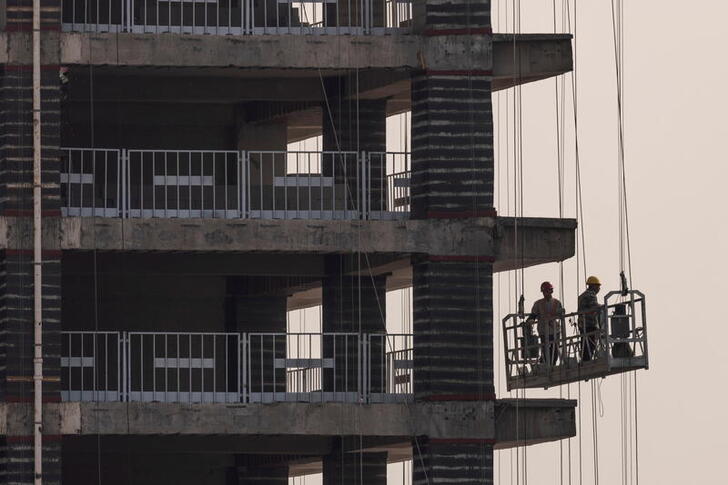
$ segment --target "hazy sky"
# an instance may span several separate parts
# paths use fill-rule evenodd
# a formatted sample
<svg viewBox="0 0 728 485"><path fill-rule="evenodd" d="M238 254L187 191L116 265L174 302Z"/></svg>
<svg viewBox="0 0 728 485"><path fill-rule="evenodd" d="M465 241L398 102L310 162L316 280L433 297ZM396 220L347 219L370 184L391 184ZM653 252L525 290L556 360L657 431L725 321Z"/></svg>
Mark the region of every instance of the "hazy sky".
<svg viewBox="0 0 728 485"><path fill-rule="evenodd" d="M716 1L641 0L625 2L625 139L634 286L647 294L651 369L637 372L640 484L728 484L724 463L728 452L726 411L728 362L728 321L723 314L728 268L724 253L728 249L724 210L728 209L728 155L728 97L725 86L728 70L725 42L728 3ZM578 1L577 46L579 129L588 272L599 275L608 287L618 286L617 125L614 58L610 0ZM553 79L527 85L522 88L524 192L524 216L557 216L555 83ZM533 484L593 483L590 384L582 384L582 483L578 475L578 439L571 440L572 481L568 481L567 442L563 442L564 475L562 483L558 444L539 445L527 449L528 481ZM621 394L622 379L616 375L601 382L602 416L598 417L600 483L622 483ZM553 32L553 0L521 1L521 32ZM573 121L566 123L566 216L573 217L574 178ZM538 298L538 284L545 279L558 283L558 265L550 265L526 270L526 300ZM510 472L516 454L507 451L496 454L496 484L525 483ZM506 129L505 112L512 109L512 94L494 94L498 139L504 144ZM501 144L496 165L501 168L499 214L508 214L505 166L513 161ZM572 310L577 292L574 260L565 265L565 304ZM508 313L510 275L500 275L501 314ZM493 0L494 31L506 31L502 10L508 2ZM529 390L526 397L559 396L559 389L548 391ZM502 366L497 371L500 397L505 397ZM562 0L555 0L560 22ZM571 385L571 396L576 396L577 386ZM393 469L391 477L402 474Z"/></svg>
<svg viewBox="0 0 728 485"><path fill-rule="evenodd" d="M724 2L706 1L645 0L625 3L625 137L634 285L647 294L651 370L638 372L639 465L642 484L728 484L723 464L728 448L725 437L728 427L725 415L728 327L714 307L723 302L728 270L724 255L727 231L725 227L727 161L723 144L728 140L728 97L724 88L728 67L724 50L728 9ZM616 93L610 1L578 2L577 47L580 158L582 167L588 272L597 274L613 286L618 284ZM555 91L553 79L523 87L524 215L557 216ZM610 484L621 483L621 378L609 377L600 388L605 416L598 418L600 482ZM528 449L529 481L540 484L559 483L559 445L541 445ZM540 32L553 30L553 0L522 2L521 32ZM558 268L554 265L526 271L527 299L537 298L540 280L558 281ZM589 398L582 401L584 466L591 467L591 415ZM568 136L566 199L574 200L573 138ZM573 263L566 265L566 303L573 308L576 276ZM500 453L502 483L514 483L509 475L510 453ZM527 396L558 395L558 391L549 392L529 391ZM494 1L494 15L506 3ZM584 472L584 483L593 483L593 476ZM579 448L576 440L572 440L572 453ZM582 385L582 392L588 394L589 385ZM574 215L572 203L566 213ZM504 108L505 93L499 96ZM566 131L573 134L571 122Z"/></svg>

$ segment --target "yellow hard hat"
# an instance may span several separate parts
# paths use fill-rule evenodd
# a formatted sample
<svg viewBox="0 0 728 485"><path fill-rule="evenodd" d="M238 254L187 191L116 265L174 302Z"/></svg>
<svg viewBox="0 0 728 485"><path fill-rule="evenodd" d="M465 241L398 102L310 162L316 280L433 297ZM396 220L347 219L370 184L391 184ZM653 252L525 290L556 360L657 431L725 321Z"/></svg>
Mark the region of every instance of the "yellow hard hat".
<svg viewBox="0 0 728 485"><path fill-rule="evenodd" d="M589 276L586 281L586 284L589 285L601 285L601 283L599 279L595 276Z"/></svg>

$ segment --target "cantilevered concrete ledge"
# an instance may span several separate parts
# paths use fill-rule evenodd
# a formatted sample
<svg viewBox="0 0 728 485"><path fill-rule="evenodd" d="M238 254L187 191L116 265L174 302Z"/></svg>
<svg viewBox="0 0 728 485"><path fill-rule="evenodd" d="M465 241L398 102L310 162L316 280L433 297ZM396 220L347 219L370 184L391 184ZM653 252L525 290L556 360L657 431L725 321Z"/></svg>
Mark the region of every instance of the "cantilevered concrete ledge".
<svg viewBox="0 0 728 485"><path fill-rule="evenodd" d="M441 439L475 439L495 442L497 448L528 445L563 439L575 436L575 401L558 399L514 400L505 399L492 402L461 402L374 404L320 403L228 404L135 403L71 402L46 404L44 415L44 433L54 435L98 436L210 437L278 436L283 437L329 437L347 435L380 438L390 444L406 441L413 436L425 435ZM0 435L24 436L32 433L32 406L24 403L0 403Z"/></svg>
<svg viewBox="0 0 728 485"><path fill-rule="evenodd" d="M573 63L571 42L572 36L568 34L495 34L493 40L493 90L499 90L544 79L566 73L573 69Z"/></svg>
<svg viewBox="0 0 728 485"><path fill-rule="evenodd" d="M502 399L497 401L496 410L496 443L495 448L502 449L564 439L576 436L575 416L576 400L553 399Z"/></svg>
<svg viewBox="0 0 728 485"><path fill-rule="evenodd" d="M496 261L494 265L494 271L499 272L553 262L563 261L573 256L575 252L575 240L577 223L575 219L544 218L525 218L499 217L495 234Z"/></svg>
<svg viewBox="0 0 728 485"><path fill-rule="evenodd" d="M167 34L63 33L47 33L48 41L52 44L56 36L60 36L60 60L53 49L44 51L43 62L47 64L159 67L229 67L271 69L300 69L401 68L438 70L462 69L463 64L474 70L493 70L494 89L503 89L518 81L527 82L567 72L572 69L571 35L565 34L515 34L495 34L491 36L442 36L432 37L412 35L362 36L340 35L267 35L253 36ZM32 55L31 33L2 33L0 37L0 63L30 63ZM518 65L514 66L514 40Z"/></svg>

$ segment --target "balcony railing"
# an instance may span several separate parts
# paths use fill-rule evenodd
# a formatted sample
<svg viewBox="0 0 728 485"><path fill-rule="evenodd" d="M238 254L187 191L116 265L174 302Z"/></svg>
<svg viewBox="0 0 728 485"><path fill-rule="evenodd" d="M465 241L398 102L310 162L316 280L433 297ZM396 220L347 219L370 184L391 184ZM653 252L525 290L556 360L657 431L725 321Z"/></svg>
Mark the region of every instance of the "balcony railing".
<svg viewBox="0 0 728 485"><path fill-rule="evenodd" d="M124 150L65 148L62 152L61 190L63 215L136 218L209 218L308 219L346 220L359 219L404 219L409 214L409 154L402 152L361 153L350 152Z"/></svg>
<svg viewBox="0 0 728 485"><path fill-rule="evenodd" d="M62 5L62 23L64 31L89 32L168 33L230 35L259 34L372 34L379 35L398 32L407 33L410 27L412 18L412 0L158 0L63 0Z"/></svg>
<svg viewBox="0 0 728 485"><path fill-rule="evenodd" d="M63 332L61 360L61 396L64 401L122 401L199 403L342 402L398 402L409 400L412 395L412 336L399 334L311 333L248 333L107 332L75 331Z"/></svg>

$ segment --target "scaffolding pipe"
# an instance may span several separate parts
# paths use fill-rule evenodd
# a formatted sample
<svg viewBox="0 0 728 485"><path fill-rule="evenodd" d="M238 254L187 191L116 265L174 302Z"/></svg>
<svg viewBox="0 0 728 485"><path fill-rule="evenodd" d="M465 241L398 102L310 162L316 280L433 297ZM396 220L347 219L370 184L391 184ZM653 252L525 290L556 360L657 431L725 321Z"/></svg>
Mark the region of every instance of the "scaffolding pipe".
<svg viewBox="0 0 728 485"><path fill-rule="evenodd" d="M33 152L33 262L34 273L33 277L34 293L34 373L33 377L34 389L34 485L42 485L42 423L43 411L42 407L43 377L42 332L42 234L41 218L42 196L41 185L42 181L41 174L41 61L40 24L40 0L33 0L33 33L32 37L33 49Z"/></svg>

